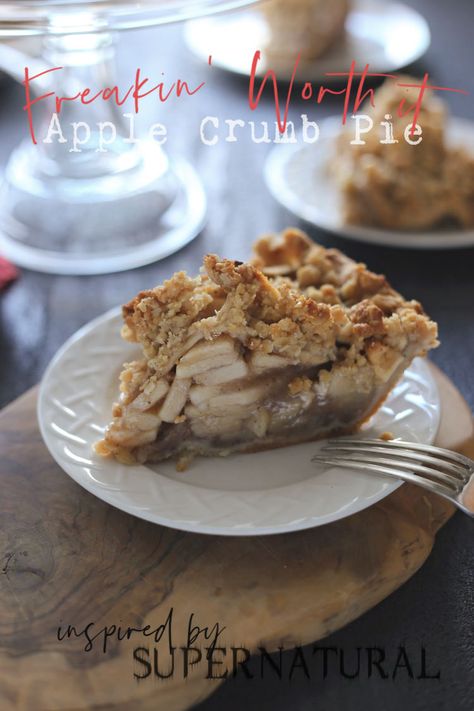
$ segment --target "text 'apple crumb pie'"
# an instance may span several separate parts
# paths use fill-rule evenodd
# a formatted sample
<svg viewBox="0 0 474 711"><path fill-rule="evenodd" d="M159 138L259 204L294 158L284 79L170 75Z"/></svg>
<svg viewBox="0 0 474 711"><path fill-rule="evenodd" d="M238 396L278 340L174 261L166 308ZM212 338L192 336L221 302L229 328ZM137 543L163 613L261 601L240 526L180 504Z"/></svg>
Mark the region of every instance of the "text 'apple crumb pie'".
<svg viewBox="0 0 474 711"><path fill-rule="evenodd" d="M156 288L141 293L123 308L124 325L122 334L125 340L142 345L143 358L124 365L120 378L120 401L113 407L113 420L95 451L127 463L177 459L177 468L183 470L195 455L224 455L234 452L252 452L354 431L375 412L413 358L437 346L437 327L416 301L407 301L389 286L384 276L373 273L336 250L317 245L299 230L289 229L280 235L262 237L254 246L255 256L248 264L206 255L201 275L193 278L180 271Z"/></svg>

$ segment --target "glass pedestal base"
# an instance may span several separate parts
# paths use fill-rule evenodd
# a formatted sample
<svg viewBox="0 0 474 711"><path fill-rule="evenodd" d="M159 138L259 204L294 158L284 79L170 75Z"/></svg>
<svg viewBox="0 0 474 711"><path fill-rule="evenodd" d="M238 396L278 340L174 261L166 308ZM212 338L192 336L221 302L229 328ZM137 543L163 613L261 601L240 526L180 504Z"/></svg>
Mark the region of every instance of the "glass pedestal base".
<svg viewBox="0 0 474 711"><path fill-rule="evenodd" d="M84 107L77 99L86 89L97 98L103 90L119 86L116 69L115 44L119 30L156 26L252 4L256 0L149 0L145 2L100 0L9 0L0 4L0 38L40 35L42 44L39 56L30 57L13 48L8 51L0 47L0 65L26 85L30 110L34 103L34 123L36 127L52 128L53 115L72 130L89 128L88 139L79 141L81 149L58 136L57 128L38 141L38 145L22 144L11 156L0 186L0 252L18 265L47 273L83 275L115 272L137 267L156 261L178 250L195 237L204 225L206 200L200 179L185 161L169 161L157 141L145 140L138 145L126 138L121 111L137 110L129 96L128 106L123 102L86 100L88 126L84 126ZM101 131L106 125L113 136L104 152ZM58 104L53 97L68 97L69 101ZM85 142L91 147L82 152Z"/></svg>
<svg viewBox="0 0 474 711"><path fill-rule="evenodd" d="M0 189L0 253L18 265L47 273L78 275L109 273L135 268L161 259L180 249L198 235L204 224L206 209L206 198L199 177L186 161L169 161L157 144L144 141L139 147L119 157L123 162L122 169L98 175L88 173L86 164L81 167L81 177L60 175L46 171L44 161L39 163L37 147L24 143L14 152L5 171Z"/></svg>

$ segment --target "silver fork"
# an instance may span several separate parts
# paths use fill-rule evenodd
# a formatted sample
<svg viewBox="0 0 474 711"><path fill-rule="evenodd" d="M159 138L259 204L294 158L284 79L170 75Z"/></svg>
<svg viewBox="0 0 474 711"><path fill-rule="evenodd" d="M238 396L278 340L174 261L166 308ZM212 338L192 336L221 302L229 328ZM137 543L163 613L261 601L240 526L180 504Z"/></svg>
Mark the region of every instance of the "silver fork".
<svg viewBox="0 0 474 711"><path fill-rule="evenodd" d="M382 474L418 485L449 500L470 517L474 517L474 461L459 453L433 446L396 440L387 441L375 439L335 438L327 441L317 454L313 457L312 461Z"/></svg>

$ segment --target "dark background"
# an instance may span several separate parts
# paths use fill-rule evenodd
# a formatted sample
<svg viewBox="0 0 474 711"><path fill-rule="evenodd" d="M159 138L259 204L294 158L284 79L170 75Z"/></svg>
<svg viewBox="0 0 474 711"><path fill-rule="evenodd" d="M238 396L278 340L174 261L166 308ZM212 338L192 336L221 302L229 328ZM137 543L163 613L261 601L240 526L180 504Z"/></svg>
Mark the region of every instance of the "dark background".
<svg viewBox="0 0 474 711"><path fill-rule="evenodd" d="M247 82L197 63L182 44L178 26L124 34L119 47L120 85L127 86L137 65L151 78L163 71L170 82L179 76L194 83L206 79L206 88L196 96L159 106L151 100L142 119L146 125L161 119L169 127L168 153L188 156L202 175L209 199L208 227L190 246L156 265L120 274L95 277L56 277L23 271L19 280L0 296L0 406L7 403L38 382L56 349L83 324L110 308L131 298L139 290L153 286L180 268L195 273L205 252L214 251L239 260L248 256L251 242L261 233L295 224L296 220L274 202L265 188L261 170L269 146L252 144L247 137L235 144L220 143L214 147L203 146L199 139L199 124L204 115L274 121L272 102L263 102L256 116L251 116L246 104ZM405 645L417 674L421 644L426 648L429 671L442 671L440 680L411 680L403 670L395 680L368 679L363 667L359 680L345 680L333 662L328 678L323 680L317 665L311 667L313 678L308 682L297 669L293 681L278 681L270 674L265 680L230 679L198 711L257 709L264 711L400 710L472 709L474 704L474 580L473 522L459 513L440 531L436 547L423 569L400 590L348 627L320 643L344 650L349 665L355 663L356 647L377 646L386 649L389 670L395 663L399 645ZM473 410L474 402L474 249L437 252L399 250L366 245L329 236L313 228L308 232L322 244L337 246L375 271L384 272L402 293L423 303L428 313L439 323L442 345L433 355L433 360L451 377ZM428 70L438 84L466 89L471 95L444 94L454 114L474 118L473 26L474 4L471 0L409 0L428 19L432 32L432 45L425 57L412 70L419 75ZM0 160L3 165L15 144L28 135L21 86L5 78L0 88ZM342 110L340 100L332 99L315 108L293 106L293 115L298 117L302 109L315 120Z"/></svg>

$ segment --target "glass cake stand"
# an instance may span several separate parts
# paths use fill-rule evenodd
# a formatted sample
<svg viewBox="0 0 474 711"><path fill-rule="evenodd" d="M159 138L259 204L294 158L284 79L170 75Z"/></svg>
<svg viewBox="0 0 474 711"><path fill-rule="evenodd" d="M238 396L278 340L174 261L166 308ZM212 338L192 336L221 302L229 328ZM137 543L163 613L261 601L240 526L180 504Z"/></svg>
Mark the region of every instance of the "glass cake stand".
<svg viewBox="0 0 474 711"><path fill-rule="evenodd" d="M30 136L14 150L5 169L0 190L0 253L19 265L38 271L59 274L93 274L117 272L154 262L178 250L197 236L205 223L206 197L198 175L187 161L166 156L158 141L152 138L131 142L121 108L111 101L92 102L85 109L77 101L63 104L60 116L66 142L60 143L54 133L51 143L43 143L55 107L42 99L34 109L35 126L39 126L42 138L35 145ZM0 67L23 82L25 65L32 76L58 66L61 71L51 71L31 82L31 98L52 92L62 96L72 96L88 86L95 91L120 84L115 75L115 39L117 31L142 28L189 19L252 4L256 0L146 0L141 2L94 0L17 0L13 2L0 2L0 39L40 35L42 39L41 57L32 57L6 46L0 46ZM77 151L71 151L72 141L63 128L74 123L87 122L90 132L85 142L87 127L81 126L83 143ZM99 123L104 124L101 143Z"/></svg>

